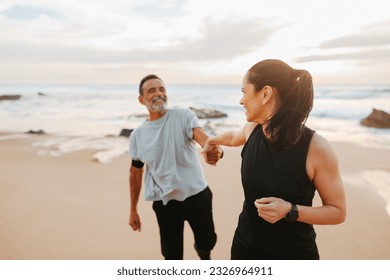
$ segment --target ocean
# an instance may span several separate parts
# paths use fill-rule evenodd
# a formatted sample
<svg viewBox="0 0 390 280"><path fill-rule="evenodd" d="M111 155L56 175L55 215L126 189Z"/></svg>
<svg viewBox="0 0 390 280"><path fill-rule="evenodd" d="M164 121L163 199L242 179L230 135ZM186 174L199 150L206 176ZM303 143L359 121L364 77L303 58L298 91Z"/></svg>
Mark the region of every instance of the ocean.
<svg viewBox="0 0 390 280"><path fill-rule="evenodd" d="M145 119L146 109L138 101L138 87L134 85L105 86L0 86L0 95L20 95L21 99L14 101L0 101L0 131L11 132L11 135L0 136L0 141L12 138L29 137L25 132L42 130L53 137L44 137L33 144L39 151L38 156L60 156L66 153L86 149L94 150L94 160L108 165L112 160L128 151L128 138L118 136L123 128L130 129L137 127ZM306 124L329 140L342 141L370 147L390 148L390 129L369 128L360 125L360 120L368 116L374 108L390 112L390 86L316 86L313 109ZM244 110L239 103L241 95L241 85L174 85L167 87L168 107L189 107L218 110L227 114L227 118L201 120L202 126L211 127L213 132L217 133L241 127L245 122ZM370 170L361 175L365 184L371 185L387 202L387 211L390 216L390 173L379 170Z"/></svg>
<svg viewBox="0 0 390 280"><path fill-rule="evenodd" d="M53 153L59 154L85 148L96 149L102 152L106 151L106 158L101 158L102 162L110 161L110 158L127 150L127 139L123 141L117 139L122 128L133 129L145 119L146 109L138 101L138 89L136 85L116 85L109 86L0 86L0 95L22 95L19 101L0 101L0 131L8 131L22 134L30 130L42 130L46 133L58 137L59 143L41 143L48 147L62 144ZM379 129L360 126L360 120L370 114L373 108L390 112L390 85L388 86L319 86L315 88L314 106L308 120L307 125L330 140L350 142L365 146L390 148L390 129ZM245 122L245 115L242 107L239 103L241 96L241 87L230 85L174 85L167 87L169 107L189 107L218 110L227 114L227 118L217 119L201 120L202 125L208 124L217 133L241 127Z"/></svg>

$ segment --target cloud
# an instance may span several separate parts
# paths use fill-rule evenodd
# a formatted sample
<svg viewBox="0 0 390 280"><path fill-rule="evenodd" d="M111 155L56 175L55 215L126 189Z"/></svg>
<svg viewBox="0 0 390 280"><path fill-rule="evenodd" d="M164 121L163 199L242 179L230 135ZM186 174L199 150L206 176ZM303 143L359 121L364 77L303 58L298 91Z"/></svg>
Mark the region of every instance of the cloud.
<svg viewBox="0 0 390 280"><path fill-rule="evenodd" d="M357 65L379 65L390 62L390 21L386 21L367 26L362 28L361 31L350 35L340 37L322 42L313 52L324 53L326 54L316 54L298 57L295 58L295 61L300 62L334 61L352 61Z"/></svg>
<svg viewBox="0 0 390 280"><path fill-rule="evenodd" d="M197 38L179 38L170 45L153 49L142 49L138 48L131 50L124 50L120 51L107 48L97 48L85 46L67 46L64 44L49 44L47 40L42 43L37 41L23 42L4 42L0 47L0 60L7 61L56 62L79 63L114 63L118 64L158 62L164 63L181 62L211 61L230 60L254 51L260 48L267 43L270 38L278 29L283 28L281 25L277 26L271 25L260 20L236 21L237 22L227 20L221 21L208 20L203 24L201 35Z"/></svg>
<svg viewBox="0 0 390 280"><path fill-rule="evenodd" d="M203 25L200 38L194 39L189 39L183 38L177 41L175 45L171 45L160 49L147 51L139 50L134 51L135 58L147 61L205 61L230 60L254 51L265 45L275 31L283 27L281 26L271 26L263 21L259 20L239 21L235 22L227 20L217 22L210 20Z"/></svg>
<svg viewBox="0 0 390 280"><path fill-rule="evenodd" d="M159 21L163 19L171 19L181 15L185 14L183 7L184 3L180 0L176 0L168 1L159 1L151 3L147 3L143 2L143 4L131 6L131 11L138 15L136 16L141 16L149 19L154 21L158 20Z"/></svg>
<svg viewBox="0 0 390 280"><path fill-rule="evenodd" d="M12 7L8 9L7 9L0 13L7 17L8 19L15 20L34 20L39 18L42 16L46 16L52 18L58 19L62 19L64 17L63 16L59 11L47 8L28 6L26 6L16 5Z"/></svg>
<svg viewBox="0 0 390 280"><path fill-rule="evenodd" d="M232 1L188 0L114 0L107 1L85 0L81 1L71 0L2 0L0 7L1 42L0 47L0 73L7 74L8 80L34 81L39 69L49 77L56 75L60 82L62 70L70 79L78 71L80 78L96 77L100 72L99 81L118 79L130 71L141 72L151 69L159 69L178 77L190 76L191 83L194 77L193 73L202 78L229 76L244 72L246 66L261 58L276 57L290 61L309 62L318 69L318 73L333 73L332 67L340 71L340 64L347 73L350 69L368 72L386 68L385 63L389 63L390 22L387 14L375 0L351 10L350 5L343 2L342 7L327 4L319 5L308 0L295 2L280 6L276 3L259 0ZM329 13L335 18L343 18L348 11L348 19L329 22ZM28 75L21 70L30 69ZM374 11L364 13L360 11Z"/></svg>
<svg viewBox="0 0 390 280"><path fill-rule="evenodd" d="M372 25L368 26L361 31L361 32L346 36L341 37L326 41L320 44L319 48L325 49L344 48L354 48L373 47L386 45L390 45L390 21L385 22Z"/></svg>
<svg viewBox="0 0 390 280"><path fill-rule="evenodd" d="M314 55L299 57L295 58L295 61L301 63L309 62L324 61L360 61L360 63L365 64L371 61L382 65L385 61L390 62L390 49L386 48L381 48L379 49L369 50L341 53L322 55Z"/></svg>

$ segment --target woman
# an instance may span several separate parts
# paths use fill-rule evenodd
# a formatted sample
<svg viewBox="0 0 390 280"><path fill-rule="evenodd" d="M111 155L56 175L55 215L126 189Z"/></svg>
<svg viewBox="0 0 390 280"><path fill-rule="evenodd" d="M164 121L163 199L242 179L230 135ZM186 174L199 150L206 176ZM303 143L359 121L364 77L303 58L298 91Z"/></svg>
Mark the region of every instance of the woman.
<svg viewBox="0 0 390 280"><path fill-rule="evenodd" d="M321 136L304 125L313 106L313 87L311 75L308 71L294 69L280 60L264 60L251 67L243 78L242 97L240 103L245 109L247 122L243 128L237 131L230 131L211 138L207 142L205 151L218 145L231 146L244 146L241 153L242 159L241 173L245 199L233 240L231 251L231 259L320 259L315 239L316 235L313 225L339 224L345 220L346 214L345 194L336 156L327 141ZM316 190L322 201L322 205L313 207L312 202Z"/></svg>

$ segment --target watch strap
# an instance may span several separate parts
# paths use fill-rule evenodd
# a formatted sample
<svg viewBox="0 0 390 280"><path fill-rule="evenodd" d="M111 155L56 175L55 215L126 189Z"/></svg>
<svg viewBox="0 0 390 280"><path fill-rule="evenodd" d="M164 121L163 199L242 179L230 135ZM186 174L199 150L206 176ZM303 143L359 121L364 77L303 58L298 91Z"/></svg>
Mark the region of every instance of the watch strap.
<svg viewBox="0 0 390 280"><path fill-rule="evenodd" d="M294 203L290 202L292 207L291 206L291 211L286 215L285 219L289 222L295 222L298 218L299 215L297 205Z"/></svg>

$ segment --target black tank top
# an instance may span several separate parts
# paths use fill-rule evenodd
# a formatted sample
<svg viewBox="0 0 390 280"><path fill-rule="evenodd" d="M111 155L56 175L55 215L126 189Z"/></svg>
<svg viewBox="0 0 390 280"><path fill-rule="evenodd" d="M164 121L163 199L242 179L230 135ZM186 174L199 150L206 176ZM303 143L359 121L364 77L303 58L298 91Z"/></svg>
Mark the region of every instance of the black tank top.
<svg viewBox="0 0 390 280"><path fill-rule="evenodd" d="M241 168L242 184L244 189L245 201L242 215L246 216L250 233L252 239L254 258L285 259L318 259L318 253L315 241L316 235L312 225L300 222L288 222L283 219L274 224L268 222L259 217L253 201L263 197L277 197L301 205L312 206L312 201L316 190L313 182L309 179L306 169L306 160L311 139L315 132L305 126L303 133L298 142L283 150L271 150L269 141L265 136L261 125L258 125L253 131L242 150L242 164Z"/></svg>

